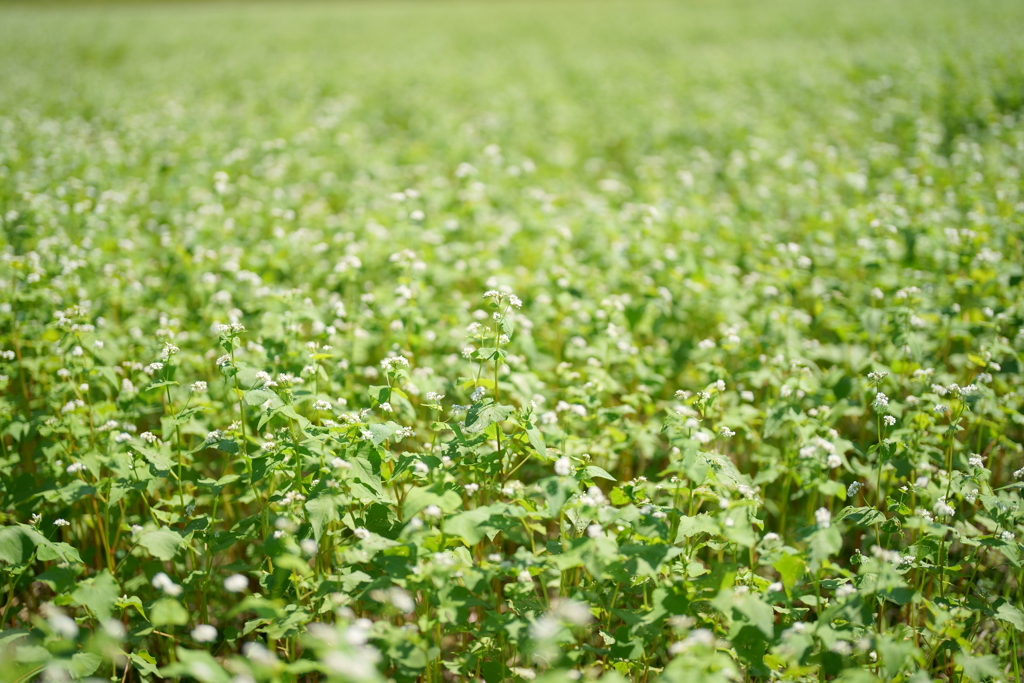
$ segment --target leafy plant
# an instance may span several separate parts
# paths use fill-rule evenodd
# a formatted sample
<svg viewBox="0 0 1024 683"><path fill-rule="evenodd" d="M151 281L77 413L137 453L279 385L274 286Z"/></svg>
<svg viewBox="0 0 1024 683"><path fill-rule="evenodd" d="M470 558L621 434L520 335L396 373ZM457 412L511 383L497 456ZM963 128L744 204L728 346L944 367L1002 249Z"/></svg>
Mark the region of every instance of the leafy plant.
<svg viewBox="0 0 1024 683"><path fill-rule="evenodd" d="M0 680L397 681L1005 681L1020 680L1022 482L1022 215L1024 7L1017 3L873 3L831 7L792 0L763 9L659 3L537 6L252 6L244 16L219 5L0 9L0 559Z"/></svg>

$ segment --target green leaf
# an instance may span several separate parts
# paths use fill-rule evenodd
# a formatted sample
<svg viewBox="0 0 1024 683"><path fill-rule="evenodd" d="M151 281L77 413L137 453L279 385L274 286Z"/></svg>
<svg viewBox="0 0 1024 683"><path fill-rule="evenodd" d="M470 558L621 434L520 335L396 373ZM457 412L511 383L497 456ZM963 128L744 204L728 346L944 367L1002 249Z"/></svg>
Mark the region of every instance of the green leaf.
<svg viewBox="0 0 1024 683"><path fill-rule="evenodd" d="M677 534L675 541L677 543L703 533L714 535L719 532L719 527L717 523L713 518L706 514L701 514L691 517L684 516L680 518Z"/></svg>
<svg viewBox="0 0 1024 683"><path fill-rule="evenodd" d="M450 518L445 520L444 525L445 532L461 538L470 547L474 546L486 537L487 531L485 524L494 513L494 506L487 506L473 509L454 515ZM499 504L498 508L505 508Z"/></svg>
<svg viewBox="0 0 1024 683"><path fill-rule="evenodd" d="M44 537L31 527L19 524L0 528L0 560L8 564L22 564L27 562L36 546L40 543L45 541Z"/></svg>
<svg viewBox="0 0 1024 683"><path fill-rule="evenodd" d="M570 496L578 490L578 484L575 479L559 477L544 478L536 484L547 503L546 516L552 518L557 517L560 511Z"/></svg>
<svg viewBox="0 0 1024 683"><path fill-rule="evenodd" d="M1003 673L998 660L994 655L972 656L966 653L961 652L956 654L955 659L958 664L963 668L963 672L967 679L978 682L983 681L989 678L1002 678Z"/></svg>
<svg viewBox="0 0 1024 683"><path fill-rule="evenodd" d="M771 605L767 604L756 597L748 594L735 602L734 609L738 611L754 626L763 633L766 639L772 639L774 635L774 612Z"/></svg>
<svg viewBox="0 0 1024 683"><path fill-rule="evenodd" d="M415 487L407 493L402 505L403 519L409 519L423 509L430 505L437 505L444 513L449 513L459 508L462 503L461 497L452 490L446 490L439 494L427 487Z"/></svg>
<svg viewBox="0 0 1024 683"><path fill-rule="evenodd" d="M258 408L260 407L269 400L272 401L278 396L273 392L265 389L255 389L244 392L243 397L246 404L252 407Z"/></svg>
<svg viewBox="0 0 1024 683"><path fill-rule="evenodd" d="M152 556L165 561L173 559L183 543L182 537L175 531L165 528L143 532L138 541L139 545L149 551Z"/></svg>
<svg viewBox="0 0 1024 683"><path fill-rule="evenodd" d="M390 400L391 389L386 385L371 385L367 392L373 402L373 406L377 406Z"/></svg>
<svg viewBox="0 0 1024 683"><path fill-rule="evenodd" d="M834 525L824 529L819 529L812 533L808 541L808 546L812 561L819 562L832 556L840 551L842 547L842 537L837 527Z"/></svg>
<svg viewBox="0 0 1024 683"><path fill-rule="evenodd" d="M547 451L543 433L531 422L524 423L529 442L534 449L542 456L547 456Z"/></svg>
<svg viewBox="0 0 1024 683"><path fill-rule="evenodd" d="M88 652L79 652L71 657L70 671L73 677L79 679L89 676L97 670L103 661L103 659L99 654Z"/></svg>
<svg viewBox="0 0 1024 683"><path fill-rule="evenodd" d="M69 544L61 542L54 542L44 539L38 548L37 557L43 561L55 561L81 563L82 560L77 550Z"/></svg>
<svg viewBox="0 0 1024 683"><path fill-rule="evenodd" d="M467 413L465 424L465 431L469 434L480 434L493 424L507 419L513 413L514 407L498 405L488 400L473 405Z"/></svg>
<svg viewBox="0 0 1024 683"><path fill-rule="evenodd" d="M806 569L806 563L800 555L792 554L783 555L772 565L779 573L787 593L791 593L793 588L798 580L802 577Z"/></svg>
<svg viewBox="0 0 1024 683"><path fill-rule="evenodd" d="M120 587L114 578L106 569L94 577L80 582L71 597L76 604L86 607L97 619L102 620L110 618L114 606L114 602L121 594Z"/></svg>
<svg viewBox="0 0 1024 683"><path fill-rule="evenodd" d="M180 603L170 598L164 598L159 600L150 607L150 621L154 627L172 625L181 626L186 625L189 621L189 613Z"/></svg>
<svg viewBox="0 0 1024 683"><path fill-rule="evenodd" d="M854 524L863 528L870 528L877 524L885 523L886 517L882 512L872 507L859 507L847 506L838 513L833 520L834 523L843 520L848 520Z"/></svg>
<svg viewBox="0 0 1024 683"><path fill-rule="evenodd" d="M147 650L143 649L136 652L132 652L130 656L132 663L143 675L156 677L159 676L159 670L156 665L156 660Z"/></svg>
<svg viewBox="0 0 1024 683"><path fill-rule="evenodd" d="M160 676L166 679L182 677L192 678L203 683L227 683L231 682L231 676L212 655L204 651L188 650L178 645L176 652L178 661L160 670Z"/></svg>
<svg viewBox="0 0 1024 683"><path fill-rule="evenodd" d="M133 446L143 457L159 471L171 471L175 465L170 456L154 449L143 446Z"/></svg>
<svg viewBox="0 0 1024 683"><path fill-rule="evenodd" d="M605 480L616 481L618 480L601 467L591 465L583 468L577 472L578 478L581 480L592 480L596 478L607 479Z"/></svg>
<svg viewBox="0 0 1024 683"><path fill-rule="evenodd" d="M400 425L392 421L381 424L371 424L367 428L371 435L370 440L375 446L378 446L395 434L400 429Z"/></svg>
<svg viewBox="0 0 1024 683"><path fill-rule="evenodd" d="M143 390L143 392L147 392L154 391L159 389L163 389L164 387L177 386L179 382L173 381L168 381L160 381L154 382L146 386Z"/></svg>
<svg viewBox="0 0 1024 683"><path fill-rule="evenodd" d="M999 619L1014 626L1019 631L1024 632L1024 613L1014 605L1005 602L997 608L994 615Z"/></svg>
<svg viewBox="0 0 1024 683"><path fill-rule="evenodd" d="M327 525L340 519L340 511L344 505L343 499L339 496L327 495L322 495L306 502L305 507L309 521L313 529L315 540L320 540Z"/></svg>
<svg viewBox="0 0 1024 683"><path fill-rule="evenodd" d="M890 680L894 679L904 667L908 658L912 656L915 649L913 642L894 639L886 633L876 637L876 648Z"/></svg>

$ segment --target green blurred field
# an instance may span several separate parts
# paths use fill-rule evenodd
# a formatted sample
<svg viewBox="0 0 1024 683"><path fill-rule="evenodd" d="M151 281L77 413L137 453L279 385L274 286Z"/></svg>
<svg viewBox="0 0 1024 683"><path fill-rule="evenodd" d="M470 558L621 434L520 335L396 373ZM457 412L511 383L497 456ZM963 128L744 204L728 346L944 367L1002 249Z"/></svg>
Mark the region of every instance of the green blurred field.
<svg viewBox="0 0 1024 683"><path fill-rule="evenodd" d="M575 681L689 683L732 681L988 681L1020 679L1023 448L1024 268L1024 1L985 0L509 2L5 3L0 5L0 683L94 675L120 680L283 681Z"/></svg>
<svg viewBox="0 0 1024 683"><path fill-rule="evenodd" d="M788 0L776 3L743 2L253 3L134 3L77 7L70 4L0 7L0 113L28 112L61 120L80 117L103 129L129 125L125 117L156 114L172 101L206 124L201 131L180 126L205 144L224 145L237 136L287 136L303 129L330 103L345 110L354 127L397 164L460 157L480 139L514 147L560 169L576 167L591 156L604 156L628 169L642 155L667 147L727 148L752 136L788 138L799 147L815 136L834 144L855 143L869 126L870 105L897 91L907 118L890 122L885 138L906 145L920 113L945 125L952 135L987 116L976 108L990 106L1012 113L1022 105L1020 28L1024 25L1024 5L1018 2L871 2L848 4Z"/></svg>

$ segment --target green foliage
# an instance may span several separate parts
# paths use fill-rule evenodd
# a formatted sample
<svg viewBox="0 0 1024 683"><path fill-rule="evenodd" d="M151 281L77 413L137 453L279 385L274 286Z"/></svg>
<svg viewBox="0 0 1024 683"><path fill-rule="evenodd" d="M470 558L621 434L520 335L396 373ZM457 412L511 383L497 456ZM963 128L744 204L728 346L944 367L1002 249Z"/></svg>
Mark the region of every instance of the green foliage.
<svg viewBox="0 0 1024 683"><path fill-rule="evenodd" d="M1024 353L1024 4L1010 2L702 3L697 2L498 3L172 4L0 9L0 680L235 681L769 681L1012 681L1020 680Z"/></svg>

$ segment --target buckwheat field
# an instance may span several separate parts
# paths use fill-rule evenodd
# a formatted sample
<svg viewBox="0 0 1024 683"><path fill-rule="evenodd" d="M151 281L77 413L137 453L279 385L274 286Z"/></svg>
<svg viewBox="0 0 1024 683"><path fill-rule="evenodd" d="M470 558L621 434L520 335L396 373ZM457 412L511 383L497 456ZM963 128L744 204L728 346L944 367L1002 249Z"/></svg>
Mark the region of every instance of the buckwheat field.
<svg viewBox="0 0 1024 683"><path fill-rule="evenodd" d="M1007 1L506 2L4 4L0 14L0 681L395 682L1014 682L1022 680L1024 487L1024 3Z"/></svg>

